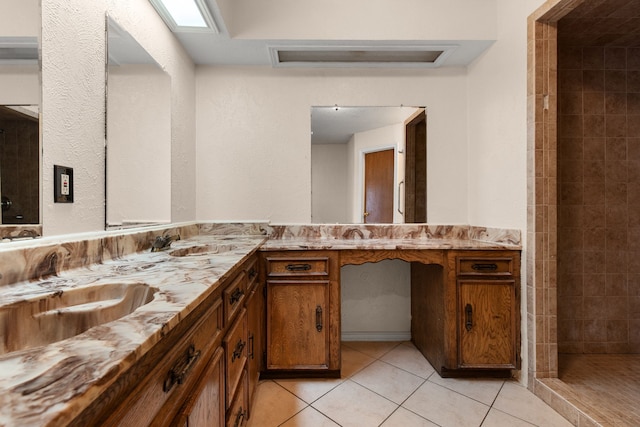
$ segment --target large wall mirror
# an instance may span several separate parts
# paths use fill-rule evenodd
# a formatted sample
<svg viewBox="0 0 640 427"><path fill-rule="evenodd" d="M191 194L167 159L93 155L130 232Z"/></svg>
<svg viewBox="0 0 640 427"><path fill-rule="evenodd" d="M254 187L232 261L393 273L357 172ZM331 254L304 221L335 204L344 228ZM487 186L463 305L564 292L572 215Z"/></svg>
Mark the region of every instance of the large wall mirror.
<svg viewBox="0 0 640 427"><path fill-rule="evenodd" d="M108 47L107 86L106 109L107 113L106 144L106 229L121 228L171 222L171 78L145 49L118 23L107 16Z"/></svg>
<svg viewBox="0 0 640 427"><path fill-rule="evenodd" d="M315 106L311 108L311 153L312 223L389 223L426 222L426 109L422 107L390 106Z"/></svg>
<svg viewBox="0 0 640 427"><path fill-rule="evenodd" d="M15 231L26 225L38 225L41 221L40 215L41 185L40 171L41 157L40 117L41 83L39 54L41 21L40 0L3 0L0 4L0 192L2 211L0 223L0 237L16 236Z"/></svg>

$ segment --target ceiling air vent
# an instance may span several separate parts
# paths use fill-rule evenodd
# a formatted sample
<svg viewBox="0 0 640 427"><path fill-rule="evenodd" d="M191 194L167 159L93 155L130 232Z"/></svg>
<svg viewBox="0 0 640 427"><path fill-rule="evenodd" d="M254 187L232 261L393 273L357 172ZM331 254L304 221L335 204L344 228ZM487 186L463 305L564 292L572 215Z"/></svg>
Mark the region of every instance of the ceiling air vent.
<svg viewBox="0 0 640 427"><path fill-rule="evenodd" d="M392 46L306 46L302 47L290 46L270 46L269 50L273 67L396 67L405 68L436 67L441 66L448 55L454 50L455 46L412 45Z"/></svg>

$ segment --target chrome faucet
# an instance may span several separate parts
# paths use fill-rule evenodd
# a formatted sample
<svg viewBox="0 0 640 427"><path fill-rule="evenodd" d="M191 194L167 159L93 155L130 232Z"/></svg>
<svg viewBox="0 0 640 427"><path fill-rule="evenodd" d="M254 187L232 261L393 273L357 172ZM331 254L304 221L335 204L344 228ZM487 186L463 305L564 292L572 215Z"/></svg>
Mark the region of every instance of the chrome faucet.
<svg viewBox="0 0 640 427"><path fill-rule="evenodd" d="M168 249L173 241L180 240L180 236L177 234L172 236L168 235L157 236L153 243L151 248L151 252L156 252Z"/></svg>

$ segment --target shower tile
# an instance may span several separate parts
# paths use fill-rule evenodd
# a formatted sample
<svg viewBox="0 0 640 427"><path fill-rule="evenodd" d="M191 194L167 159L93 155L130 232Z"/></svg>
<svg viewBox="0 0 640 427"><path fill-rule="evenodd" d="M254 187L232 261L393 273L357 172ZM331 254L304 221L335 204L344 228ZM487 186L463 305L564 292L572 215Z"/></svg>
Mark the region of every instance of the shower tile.
<svg viewBox="0 0 640 427"><path fill-rule="evenodd" d="M628 48L627 51L627 69L630 70L640 70L640 48Z"/></svg>
<svg viewBox="0 0 640 427"><path fill-rule="evenodd" d="M600 47L587 47L583 49L582 57L583 55L583 69L588 70L600 70L604 68L605 62L605 53L604 48Z"/></svg>
<svg viewBox="0 0 640 427"><path fill-rule="evenodd" d="M603 92L605 88L605 74L603 70L583 70L582 73L582 77L581 81L583 82L582 90L585 92Z"/></svg>
<svg viewBox="0 0 640 427"><path fill-rule="evenodd" d="M606 70L604 76L605 74L605 90L608 92L623 92L627 90L626 82L627 78L627 72L623 70Z"/></svg>
<svg viewBox="0 0 640 427"><path fill-rule="evenodd" d="M608 137L623 137L627 136L627 115L609 115L609 114L605 116L605 135Z"/></svg>
<svg viewBox="0 0 640 427"><path fill-rule="evenodd" d="M625 70L627 58L626 57L626 49L621 47L607 47L604 51L604 65L607 70L613 69L620 70Z"/></svg>
<svg viewBox="0 0 640 427"><path fill-rule="evenodd" d="M606 319L626 319L622 321L627 323L628 311L627 297L605 297ZM615 323L611 325L612 327L619 326L619 324ZM611 329L608 323L607 327L609 331Z"/></svg>
<svg viewBox="0 0 640 427"><path fill-rule="evenodd" d="M605 113L608 115L615 114L619 115L626 114L627 110L627 96L626 92L607 92L605 95Z"/></svg>
<svg viewBox="0 0 640 427"><path fill-rule="evenodd" d="M627 93L627 114L636 115L640 114L640 93Z"/></svg>
<svg viewBox="0 0 640 427"><path fill-rule="evenodd" d="M631 138L640 138L640 115L628 115L627 132L627 136Z"/></svg>
<svg viewBox="0 0 640 427"><path fill-rule="evenodd" d="M600 115L605 113L605 102L604 92L583 92L583 114L588 115Z"/></svg>
<svg viewBox="0 0 640 427"><path fill-rule="evenodd" d="M633 93L637 93L640 92L640 70L635 70L631 71L627 71L627 92Z"/></svg>

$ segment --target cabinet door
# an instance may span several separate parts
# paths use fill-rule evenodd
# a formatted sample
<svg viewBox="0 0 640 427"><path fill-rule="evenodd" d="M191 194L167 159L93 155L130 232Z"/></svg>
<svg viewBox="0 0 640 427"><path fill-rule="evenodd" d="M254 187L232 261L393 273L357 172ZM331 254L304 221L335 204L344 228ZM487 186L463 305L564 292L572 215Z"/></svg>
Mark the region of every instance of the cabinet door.
<svg viewBox="0 0 640 427"><path fill-rule="evenodd" d="M224 394L224 377L223 350L219 347L212 357L200 381L195 387L193 393L187 401L177 420L173 425L188 427L220 427L224 426L225 419Z"/></svg>
<svg viewBox="0 0 640 427"><path fill-rule="evenodd" d="M517 336L516 325L515 280L494 280L486 279L484 280L459 280L459 363L461 368L516 368L516 350Z"/></svg>
<svg viewBox="0 0 640 427"><path fill-rule="evenodd" d="M330 281L317 281L273 280L267 282L267 369L329 369L329 309Z"/></svg>

